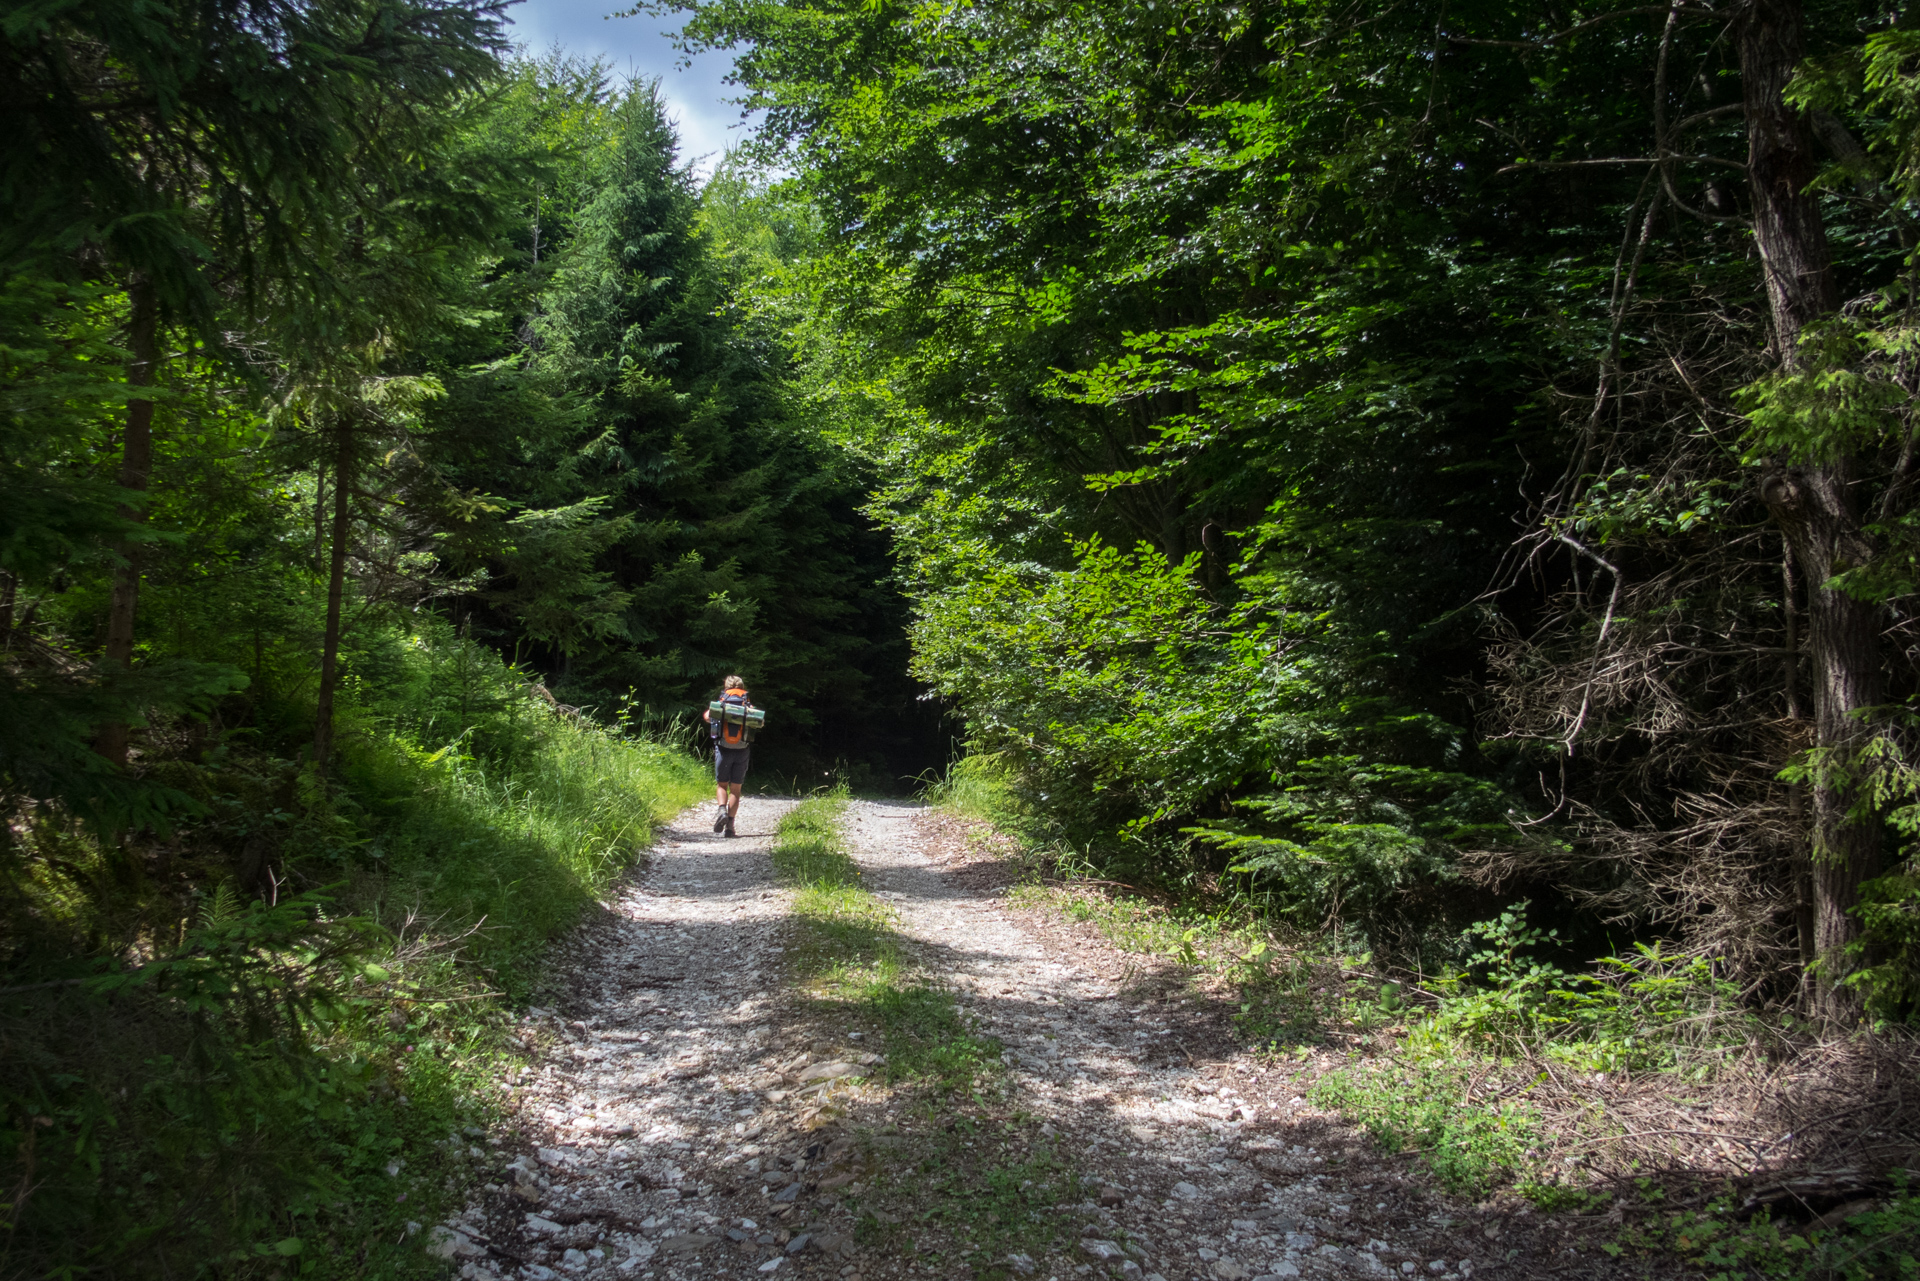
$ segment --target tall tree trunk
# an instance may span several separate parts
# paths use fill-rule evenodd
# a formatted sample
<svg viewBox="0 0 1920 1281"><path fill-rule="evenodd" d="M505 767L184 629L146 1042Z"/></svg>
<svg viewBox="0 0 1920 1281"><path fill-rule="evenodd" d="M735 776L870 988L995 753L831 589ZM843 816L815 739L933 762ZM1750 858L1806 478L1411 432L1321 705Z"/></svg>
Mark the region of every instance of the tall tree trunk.
<svg viewBox="0 0 1920 1281"><path fill-rule="evenodd" d="M344 578L350 521L350 501L353 460L351 431L343 424L339 428L334 468L333 492L334 502L329 567L327 611L323 639L323 651L316 706L316 721L313 749L316 776L324 782L326 778L333 744L334 708L342 614Z"/></svg>
<svg viewBox="0 0 1920 1281"><path fill-rule="evenodd" d="M116 568L110 595L103 662L123 668L130 666L135 640L135 624L141 575L142 546L130 537L116 547L122 563ZM129 283L129 362L127 380L131 388L151 387L157 374L159 319L157 289L144 273L135 272ZM144 397L130 400L127 407L118 482L122 489L144 493L150 485L154 400ZM129 725L109 722L96 728L95 752L122 767L127 761ZM126 503L119 511L124 520L144 521L144 507Z"/></svg>
<svg viewBox="0 0 1920 1281"><path fill-rule="evenodd" d="M1783 100L1783 90L1804 53L1801 0L1751 0L1736 28L1749 141L1749 171L1755 238L1764 269L1778 361L1790 372L1803 364L1798 342L1807 326L1837 309L1838 299L1818 204L1808 190L1817 170L1812 132L1806 120ZM1761 495L1790 545L1806 589L1815 746L1843 763L1869 733L1854 713L1877 704L1883 697L1878 610L1826 585L1835 574L1862 562L1872 552L1853 504L1854 461L1842 458L1828 462L1774 467L1761 481ZM1840 949L1857 936L1857 923L1849 913L1858 901L1858 886L1878 870L1881 843L1879 821L1849 817L1856 790L1841 777L1813 788L1811 870L1814 895L1814 946L1825 964L1819 982L1819 1005L1830 1014L1846 1014L1850 1002L1836 984L1843 963Z"/></svg>

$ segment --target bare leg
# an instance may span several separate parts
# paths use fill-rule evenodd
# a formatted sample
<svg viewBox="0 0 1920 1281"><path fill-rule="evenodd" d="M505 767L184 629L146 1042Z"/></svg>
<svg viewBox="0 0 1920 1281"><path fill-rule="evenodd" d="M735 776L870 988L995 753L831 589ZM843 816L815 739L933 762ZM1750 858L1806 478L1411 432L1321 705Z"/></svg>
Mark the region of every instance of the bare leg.
<svg viewBox="0 0 1920 1281"><path fill-rule="evenodd" d="M721 804L725 805L730 816L736 815L741 801L741 790L742 786L739 782L721 786Z"/></svg>

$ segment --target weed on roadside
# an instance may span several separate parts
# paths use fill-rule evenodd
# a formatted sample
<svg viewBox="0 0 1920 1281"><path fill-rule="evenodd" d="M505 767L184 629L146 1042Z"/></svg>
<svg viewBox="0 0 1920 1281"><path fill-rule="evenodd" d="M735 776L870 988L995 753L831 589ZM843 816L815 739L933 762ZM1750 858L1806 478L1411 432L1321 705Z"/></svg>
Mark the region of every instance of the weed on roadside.
<svg viewBox="0 0 1920 1281"><path fill-rule="evenodd" d="M1751 1278L1785 1281L1912 1281L1920 1276L1920 1197L1913 1196L1902 1175L1893 1195L1883 1204L1855 1211L1838 1224L1775 1222L1764 1211L1748 1220L1738 1219L1732 1199L1715 1200L1703 1209L1663 1212L1629 1223L1617 1240L1601 1246L1611 1256L1664 1255L1678 1258L1709 1281L1746 1281Z"/></svg>
<svg viewBox="0 0 1920 1281"><path fill-rule="evenodd" d="M940 776L926 782L920 797L928 804L945 809L964 818L1006 829L1018 829L1031 815L1031 810L1013 791L1001 757L996 754L981 753L964 757L956 761Z"/></svg>
<svg viewBox="0 0 1920 1281"><path fill-rule="evenodd" d="M1512 1180L1516 1172L1526 1168L1526 1152L1539 1138L1539 1118L1523 1106L1511 1102L1473 1103L1467 1074L1456 1068L1437 1066L1408 1067L1396 1064L1363 1064L1322 1075L1309 1091L1308 1099L1361 1126L1387 1152L1414 1150L1445 1188L1456 1195L1481 1195Z"/></svg>

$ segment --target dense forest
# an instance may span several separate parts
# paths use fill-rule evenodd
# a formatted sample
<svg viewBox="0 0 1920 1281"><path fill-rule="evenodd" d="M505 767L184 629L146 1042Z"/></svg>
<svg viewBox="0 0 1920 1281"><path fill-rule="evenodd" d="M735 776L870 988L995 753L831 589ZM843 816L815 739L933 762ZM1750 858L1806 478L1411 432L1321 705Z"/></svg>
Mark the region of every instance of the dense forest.
<svg viewBox="0 0 1920 1281"><path fill-rule="evenodd" d="M789 279L803 374L844 445L869 462L915 607L914 670L956 702L973 752L997 760L1063 843L1130 881L1229 879L1299 923L1348 928L1405 963L1444 964L1462 925L1522 896L1543 904L1586 955L1653 936L1723 963L1753 998L1900 1023L1915 1009L1910 745L1913 440L1909 415L1915 36L1902 10L1762 1L1726 6L982 5L940 10L718 1L693 11L694 46L737 49L745 102L766 112L753 152L820 210L822 245Z"/></svg>
<svg viewBox="0 0 1920 1281"><path fill-rule="evenodd" d="M1920 185L1920 20L1904 8L1805 0L1574 7L1432 0L1393 5L710 0L669 9L688 51L729 50L754 133L702 179L682 155L658 85L508 46L502 4L468 0L6 4L0 27L0 741L1 1273L12 1276L399 1275L419 1263L405 1227L448 1190L419 1170L443 1135L480 1115L504 1015L537 982L540 952L704 785L692 717L732 670L772 712L754 783L779 791L975 780L1050 868L1246 911L1390 972L1491 983L1484 922L1521 920L1554 975L1653 955L1794 1036L1902 1040L1920 1019L1920 796L1915 261Z"/></svg>
<svg viewBox="0 0 1920 1281"><path fill-rule="evenodd" d="M749 307L743 288L818 241L818 218L732 170L699 185L680 155L656 85L616 82L600 65L508 56L498 5L345 3L10 10L0 60L6 103L0 560L0 778L6 798L3 1046L9 1179L5 1274L129 1275L138 1251L164 1276L299 1245L311 1217L462 1107L455 1065L486 1031L453 1003L524 997L541 949L699 788L693 717L728 673L743 672L780 732L761 745L758 777L784 791L834 776L884 788L942 761L941 714L907 672L906 610L886 536L865 513L867 467L814 429L779 325ZM362 1207L319 1230L383 1234ZM436 1040L434 1072L404 1061Z"/></svg>

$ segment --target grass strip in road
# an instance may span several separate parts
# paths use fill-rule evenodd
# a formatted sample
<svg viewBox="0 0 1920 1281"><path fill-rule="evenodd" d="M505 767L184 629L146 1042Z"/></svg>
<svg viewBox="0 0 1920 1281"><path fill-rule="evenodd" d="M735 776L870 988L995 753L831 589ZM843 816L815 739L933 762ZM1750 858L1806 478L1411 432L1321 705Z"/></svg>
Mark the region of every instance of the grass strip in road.
<svg viewBox="0 0 1920 1281"><path fill-rule="evenodd" d="M916 1135L916 1157L910 1164L875 1175L856 1233L865 1246L915 1252L917 1268L942 1271L957 1265L970 1271L974 1281L1013 1281L1020 1273L1008 1264L1009 1256L1022 1255L1035 1262L1058 1256L1095 1228L1083 1205L1096 1189L1032 1117L961 1116L949 1127ZM874 1212L883 1203L897 1213Z"/></svg>
<svg viewBox="0 0 1920 1281"><path fill-rule="evenodd" d="M820 1016L849 1030L863 1030L884 1056L883 1080L918 1088L892 1114L912 1130L910 1164L886 1158L902 1150L870 1135L868 1188L855 1201L859 1240L870 1248L911 1253L916 1269L964 1269L978 1281L1017 1281L1008 1256L1056 1257L1085 1231L1076 1209L1093 1190L1035 1117L1009 1112L1005 1092L988 1088L1002 1073L1000 1042L977 1032L948 989L921 969L916 951L900 933L896 909L870 892L841 838L846 800L829 795L804 802L784 816L772 855L778 872L796 885L795 973Z"/></svg>
<svg viewBox="0 0 1920 1281"><path fill-rule="evenodd" d="M975 1033L949 993L918 970L897 930L898 914L861 885L862 873L845 849L840 826L848 803L844 794L830 793L801 802L780 819L771 856L775 869L798 889L793 908L797 929L794 952L797 975L807 993L822 1010L846 1013L878 1034L883 1073L887 1080L930 1084L943 1093L971 1091L999 1069L1000 1043Z"/></svg>

